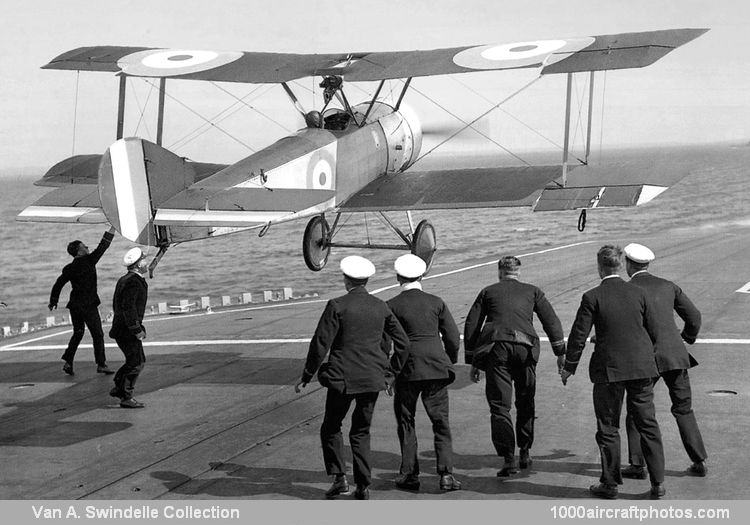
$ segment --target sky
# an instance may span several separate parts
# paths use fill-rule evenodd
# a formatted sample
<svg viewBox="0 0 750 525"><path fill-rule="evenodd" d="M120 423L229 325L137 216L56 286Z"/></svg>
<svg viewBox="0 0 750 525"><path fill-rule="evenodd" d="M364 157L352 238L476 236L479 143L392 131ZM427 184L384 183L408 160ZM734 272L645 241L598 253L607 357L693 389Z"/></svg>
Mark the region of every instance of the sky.
<svg viewBox="0 0 750 525"><path fill-rule="evenodd" d="M611 72L597 80L594 138L608 144L619 145L750 140L750 64L748 60L750 4L744 0L613 0L549 0L524 2L496 0L279 0L272 2L252 0L65 0L3 0L0 65L0 175L48 167L72 154L102 153L115 139L118 78L109 73L81 73L40 69L47 61L68 50L87 45L119 45L193 49L313 53L425 49L687 27L706 27L710 31L645 69ZM233 162L302 126L297 115L279 86L263 86L247 98L254 109L244 107L194 139L206 119L229 107L258 87L183 81L170 83L164 144L197 161ZM426 126L462 126L444 109L468 122L537 76L538 70L507 73L476 73L415 80L405 102L415 107ZM503 107L512 117L495 111L477 126L515 148L532 148L541 143L561 143L565 90L565 75L553 75L538 82ZM125 133L155 140L154 90L141 80L134 80L129 91ZM308 110L321 104L312 98L312 79L292 86ZM375 87L351 85L346 88L350 99L363 100ZM576 77L576 98L585 90L584 77Z"/></svg>

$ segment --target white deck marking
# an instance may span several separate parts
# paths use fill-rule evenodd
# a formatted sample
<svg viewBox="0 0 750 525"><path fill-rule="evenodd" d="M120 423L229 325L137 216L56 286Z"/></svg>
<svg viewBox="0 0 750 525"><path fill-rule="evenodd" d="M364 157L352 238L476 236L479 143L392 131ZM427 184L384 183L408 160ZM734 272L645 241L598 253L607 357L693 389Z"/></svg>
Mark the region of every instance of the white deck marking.
<svg viewBox="0 0 750 525"><path fill-rule="evenodd" d="M143 343L143 347L164 347L219 346L254 345L285 344L309 344L310 338L280 338L258 339L246 339L242 340L232 339L202 340L149 341ZM67 348L66 344L33 345L18 347L11 345L0 347L0 352L19 351L37 351L60 350ZM709 338L696 340L695 344L734 345L750 345L750 339ZM106 343L105 348L118 348L115 343ZM93 348L93 344L81 344L78 348ZM548 341L547 337L540 337L540 341Z"/></svg>

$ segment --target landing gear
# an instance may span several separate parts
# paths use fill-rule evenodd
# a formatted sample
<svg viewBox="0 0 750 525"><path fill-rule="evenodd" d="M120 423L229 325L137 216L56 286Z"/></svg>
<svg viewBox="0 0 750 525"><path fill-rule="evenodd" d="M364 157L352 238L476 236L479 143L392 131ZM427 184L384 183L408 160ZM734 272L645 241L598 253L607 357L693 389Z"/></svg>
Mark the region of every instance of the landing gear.
<svg viewBox="0 0 750 525"><path fill-rule="evenodd" d="M323 215L319 215L310 219L306 227L303 238L303 258L308 268L313 271L320 271L325 267L330 253L329 234L329 226Z"/></svg>
<svg viewBox="0 0 750 525"><path fill-rule="evenodd" d="M411 245L410 249L412 254L419 256L426 264L426 274L430 269L436 249L436 236L434 228L428 220L422 220L417 226L412 237Z"/></svg>
<svg viewBox="0 0 750 525"><path fill-rule="evenodd" d="M407 214L410 232L407 234L403 232L381 212L376 216L402 240L404 244L340 243L334 243L333 239L342 213L337 214L332 227L331 228L323 215L318 215L311 218L306 227L303 238L303 256L305 263L309 269L316 272L322 270L326 264L332 247L371 249L407 250L423 259L426 264L428 272L431 267L436 249L436 236L434 228L429 221L423 220L414 228L409 211Z"/></svg>

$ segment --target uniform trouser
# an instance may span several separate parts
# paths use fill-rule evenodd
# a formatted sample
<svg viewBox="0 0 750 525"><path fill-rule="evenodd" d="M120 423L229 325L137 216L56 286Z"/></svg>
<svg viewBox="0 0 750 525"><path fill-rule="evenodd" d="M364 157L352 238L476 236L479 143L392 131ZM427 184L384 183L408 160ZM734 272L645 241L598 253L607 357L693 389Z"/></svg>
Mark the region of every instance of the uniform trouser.
<svg viewBox="0 0 750 525"><path fill-rule="evenodd" d="M121 399L125 400L133 398L134 388L138 377L145 365L146 358L141 341L133 335L128 337L115 338L116 343L123 353L125 358L125 362L117 371L114 376L114 382Z"/></svg>
<svg viewBox="0 0 750 525"><path fill-rule="evenodd" d="M692 462L699 462L705 460L707 455L700 431L692 408L690 383L687 369L665 371L661 375L668 389L672 404L671 411L676 420L683 446ZM632 417L628 411L626 419L626 427L628 440L629 464L640 466L644 466L644 457L640 445L640 437L635 427Z"/></svg>
<svg viewBox="0 0 750 525"><path fill-rule="evenodd" d="M451 473L453 468L452 455L452 440L449 422L449 401L447 383L445 379L430 380L396 382L394 397L394 408L402 457L400 469L401 474L419 475L420 471L418 460L418 445L415 427L415 416L417 401L421 394L422 403L431 422L434 436L434 448L436 456L438 474Z"/></svg>
<svg viewBox="0 0 750 525"><path fill-rule="evenodd" d="M73 333L70 339L67 347L61 358L67 362L73 363L76 352L85 332L85 327L88 327L93 343L95 362L101 366L106 365L104 336L100 317L98 307L94 306L81 308L75 307L70 307L70 314L73 327Z"/></svg>
<svg viewBox="0 0 750 525"><path fill-rule="evenodd" d="M640 435L640 442L652 484L664 482L665 459L660 430L655 415L653 400L653 380L649 378L607 383L593 383L593 401L597 424L596 441L600 449L602 471L600 482L611 486L622 484L619 424L622 410L623 398L626 394L627 411L632 414L635 425Z"/></svg>
<svg viewBox="0 0 750 525"><path fill-rule="evenodd" d="M534 431L536 375L535 371L536 363L533 358L532 349L524 345L508 342L497 342L490 353L486 373L486 397L489 405L492 441L498 455L509 461L513 461L516 443L520 449L530 449L533 443ZM515 406L516 410L515 433L510 413L513 389L515 392Z"/></svg>
<svg viewBox="0 0 750 525"><path fill-rule="evenodd" d="M342 422L354 400L355 406L352 416L349 438L353 459L353 468L354 480L357 485L367 486L371 485L370 450L370 424L379 392L370 392L354 394L339 393L329 388L327 392L324 417L320 432L321 443L327 475L343 475L346 471L345 461L343 455L343 439L341 431Z"/></svg>

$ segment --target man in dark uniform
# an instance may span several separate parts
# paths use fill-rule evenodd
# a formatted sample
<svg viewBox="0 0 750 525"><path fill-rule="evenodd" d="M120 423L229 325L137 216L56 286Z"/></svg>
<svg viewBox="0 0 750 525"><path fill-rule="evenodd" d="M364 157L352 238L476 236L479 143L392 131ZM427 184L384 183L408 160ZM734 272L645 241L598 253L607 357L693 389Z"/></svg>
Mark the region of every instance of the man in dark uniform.
<svg viewBox="0 0 750 525"><path fill-rule="evenodd" d="M658 499L664 495L664 454L660 430L656 419L653 398L653 378L658 376L652 343L655 339L656 319L648 305L644 292L639 288L622 280L618 274L621 267L622 250L618 246L605 245L597 253L598 271L602 281L598 286L584 293L568 338L566 359L560 372L563 385L576 370L591 328L596 327L595 348L590 360L589 375L593 385L593 401L597 424L596 441L600 451L602 470L599 484L590 486L590 492L597 497L613 499L618 495L618 484L622 484L619 424L624 396L627 392L627 407L641 436L641 443L651 479L651 496Z"/></svg>
<svg viewBox="0 0 750 525"><path fill-rule="evenodd" d="M123 264L129 270L117 282L113 299L114 316L109 336L115 339L125 358L125 362L118 370L114 377L115 386L110 392L110 396L120 398L120 406L124 408L141 408L145 405L133 399L134 385L146 362L142 341L146 336L146 330L142 323L148 295L148 285L144 277L149 267L141 248L133 248L124 255Z"/></svg>
<svg viewBox="0 0 750 525"><path fill-rule="evenodd" d="M371 482L369 429L379 391L391 389L392 378L400 372L408 356L408 338L398 321L384 302L368 293L365 287L370 276L376 272L370 260L357 256L344 257L341 264L347 294L328 301L310 344L305 367L300 380L295 386L296 393L308 384L319 367L318 378L321 385L327 387L327 392L324 418L320 431L322 449L327 474L334 476L334 482L325 497L331 498L349 491L343 454L342 423L353 401L355 403L349 436L353 459L353 469L356 486L355 499L369 499L369 486ZM394 351L389 368L388 349L384 343L384 332L392 339ZM321 366L322 361L330 350L328 361Z"/></svg>
<svg viewBox="0 0 750 525"><path fill-rule="evenodd" d="M692 463L687 470L690 474L703 477L707 472L706 461L707 454L691 403L691 391L688 369L697 363L687 351L683 342L694 343L699 332L701 323L701 314L681 288L672 282L652 275L648 270L649 265L655 258L654 254L647 246L631 243L624 248L626 260L626 271L631 278L630 282L644 291L656 318L656 340L654 344L657 368L667 387L672 402L671 411L676 420L683 445ZM645 479L644 460L640 445L640 437L634 425L632 416L628 413L626 421L630 465L622 470L622 476L637 479ZM681 334L676 324L673 311L685 322Z"/></svg>
<svg viewBox="0 0 750 525"><path fill-rule="evenodd" d="M95 266L110 245L114 235L114 227L105 232L98 246L93 252L89 252L88 247L80 240L71 241L67 247L67 252L74 258L72 262L65 266L53 286L51 292L48 307L50 311L57 308L60 293L66 283L71 282L70 299L66 306L69 310L74 332L62 357L64 361L63 372L74 376L73 363L75 355L87 326L93 341L94 355L98 373L110 374L115 373L107 367L103 331L98 306L101 302L97 293L97 275Z"/></svg>
<svg viewBox="0 0 750 525"><path fill-rule="evenodd" d="M456 377L451 365L456 363L460 344L459 331L445 302L438 297L424 292L420 282L426 270L426 264L420 257L407 253L396 260L394 266L402 290L399 295L386 302L409 337L410 344L408 360L396 379L394 393L394 408L402 458L396 486L409 490L418 490L420 486L417 437L415 429L415 416L417 401L420 397L432 425L440 490L446 491L460 490L462 484L453 477L452 441L449 419L449 405L448 386Z"/></svg>
<svg viewBox="0 0 750 525"><path fill-rule="evenodd" d="M499 282L484 288L476 298L466 318L464 333L465 362L472 365L471 380L478 383L481 369L486 371L486 396L490 410L492 441L498 455L504 458L504 464L497 476L506 477L518 472L515 456L516 439L519 448L520 468L529 468L532 463L529 453L534 437L536 367L540 352L539 339L533 326L533 314L537 315L558 359L558 368L562 363L565 348L564 336L559 318L539 287L519 281L521 261L513 256L501 257L498 263ZM514 386L516 414L515 433L510 411Z"/></svg>

